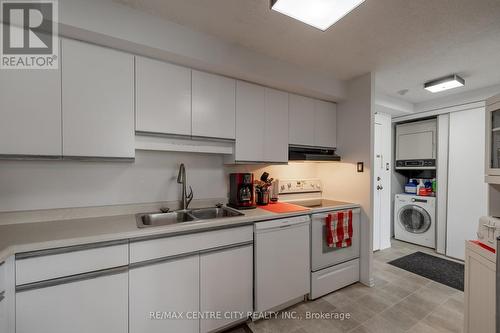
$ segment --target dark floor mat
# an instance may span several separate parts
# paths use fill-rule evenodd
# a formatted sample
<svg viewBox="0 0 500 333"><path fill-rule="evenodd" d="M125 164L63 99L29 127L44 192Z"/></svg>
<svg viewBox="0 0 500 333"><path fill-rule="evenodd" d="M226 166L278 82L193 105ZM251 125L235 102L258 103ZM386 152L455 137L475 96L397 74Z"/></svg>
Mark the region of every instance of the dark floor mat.
<svg viewBox="0 0 500 333"><path fill-rule="evenodd" d="M448 286L463 291L464 289L464 265L456 262L440 258L435 256L420 252L416 252L389 262L389 264L419 275Z"/></svg>

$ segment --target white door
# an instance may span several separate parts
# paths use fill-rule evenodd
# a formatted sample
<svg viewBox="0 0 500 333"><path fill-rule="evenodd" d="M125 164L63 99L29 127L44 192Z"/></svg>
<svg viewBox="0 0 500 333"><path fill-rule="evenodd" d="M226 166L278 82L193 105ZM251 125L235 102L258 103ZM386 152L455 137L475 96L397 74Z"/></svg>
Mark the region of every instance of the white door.
<svg viewBox="0 0 500 333"><path fill-rule="evenodd" d="M289 125L288 93L268 88L265 88L265 111L266 111L264 128L265 128L264 161L269 162L288 163L288 157Z"/></svg>
<svg viewBox="0 0 500 333"><path fill-rule="evenodd" d="M464 240L476 239L476 230L478 221L481 216L487 215L487 185L484 181L485 139L485 112L484 108L450 113L449 135L448 196L447 221L446 255L463 260L465 253ZM437 184L439 190L440 184Z"/></svg>
<svg viewBox="0 0 500 333"><path fill-rule="evenodd" d="M201 332L204 333L213 331L229 325L233 322L246 319L247 313L253 311L253 245L200 255L200 310L202 313L211 312L219 312L223 314L240 312L244 314L242 317L235 315L236 316L219 319L202 319L200 324Z"/></svg>
<svg viewBox="0 0 500 333"><path fill-rule="evenodd" d="M265 125L264 123L266 115L265 106L265 88L261 86L241 81L237 81L236 102L236 133L235 156L235 161L240 161L255 162L264 161L265 131Z"/></svg>
<svg viewBox="0 0 500 333"><path fill-rule="evenodd" d="M62 99L63 129L63 156L133 158L135 154L134 111L134 56L111 49L67 39L63 39L62 44Z"/></svg>
<svg viewBox="0 0 500 333"><path fill-rule="evenodd" d="M191 69L143 57L135 57L136 65L135 71L136 89L136 130L138 131L168 134L191 135Z"/></svg>
<svg viewBox="0 0 500 333"><path fill-rule="evenodd" d="M374 152L375 156L374 169L374 213L373 236L373 250L381 250L391 247L390 238L391 240L391 152L392 148L391 141L391 119L389 115L378 113L375 116L375 133Z"/></svg>
<svg viewBox="0 0 500 333"><path fill-rule="evenodd" d="M61 107L61 70L14 70L1 70L0 77L0 155L24 155L57 156L62 156Z"/></svg>
<svg viewBox="0 0 500 333"><path fill-rule="evenodd" d="M337 117L336 104L319 100L315 100L315 128L314 132L315 136L314 141L315 146L321 147L334 148L337 146L336 139L337 124L336 123Z"/></svg>
<svg viewBox="0 0 500 333"><path fill-rule="evenodd" d="M122 273L94 278L78 280L73 282L58 284L54 286L16 292L16 333L90 333L128 333L128 274L126 271Z"/></svg>
<svg viewBox="0 0 500 333"><path fill-rule="evenodd" d="M298 145L315 146L315 141L315 101L314 99L293 94L289 94L289 101L289 143L292 145Z"/></svg>
<svg viewBox="0 0 500 333"><path fill-rule="evenodd" d="M192 136L208 137L230 139L235 139L235 100L236 80L217 75L192 70Z"/></svg>
<svg viewBox="0 0 500 333"><path fill-rule="evenodd" d="M146 266L131 269L129 273L130 284L129 289L129 307L130 333L162 333L166 332L191 333L199 331L199 320L186 318L189 314L198 313L199 309L199 256L195 255L185 258L153 264ZM184 317L179 319L163 317L163 314L183 313ZM161 311L160 317L152 316L152 312Z"/></svg>

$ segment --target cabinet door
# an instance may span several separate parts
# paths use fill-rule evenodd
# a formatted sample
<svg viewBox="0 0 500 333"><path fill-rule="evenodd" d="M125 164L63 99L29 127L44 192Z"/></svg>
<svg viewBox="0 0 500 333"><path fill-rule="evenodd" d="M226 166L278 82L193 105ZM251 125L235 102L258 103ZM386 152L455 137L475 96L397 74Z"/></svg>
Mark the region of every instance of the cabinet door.
<svg viewBox="0 0 500 333"><path fill-rule="evenodd" d="M134 109L133 56L110 49L76 41L64 39L62 43L62 99L63 121L63 155L67 156L94 157L130 158L135 156L134 139Z"/></svg>
<svg viewBox="0 0 500 333"><path fill-rule="evenodd" d="M266 116L265 107L265 88L261 86L240 81L237 81L236 104L236 133L235 156L235 161L244 161L253 162L264 161L265 131L265 120Z"/></svg>
<svg viewBox="0 0 500 333"><path fill-rule="evenodd" d="M130 273L130 318L130 333L162 333L166 332L191 333L199 331L199 320L185 318L189 315L199 311L199 255L189 257L131 269ZM185 317L177 319L173 318L167 319L167 314L174 313L180 313ZM156 316L155 311L161 312Z"/></svg>
<svg viewBox="0 0 500 333"><path fill-rule="evenodd" d="M485 150L477 147L485 147L484 109L475 109L450 113L449 132L448 163L447 219L446 224L446 255L463 260L465 251L464 241L477 238L477 224L469 221L478 221L481 216L488 215L488 187L484 180L484 162ZM472 197L475 204L469 204Z"/></svg>
<svg viewBox="0 0 500 333"><path fill-rule="evenodd" d="M236 84L235 80L212 74L196 71L192 71L192 135L195 136L231 139L235 139L235 104Z"/></svg>
<svg viewBox="0 0 500 333"><path fill-rule="evenodd" d="M496 320L496 271L495 262L491 262L481 255L472 250L467 247L465 253L465 278L464 301L464 332L471 333L479 332L484 333L492 333L496 332L495 328Z"/></svg>
<svg viewBox="0 0 500 333"><path fill-rule="evenodd" d="M301 145L312 146L316 145L314 141L315 137L314 133L315 129L315 103L313 99L297 95L290 94L289 101L290 105L289 106L289 136L290 144L295 145Z"/></svg>
<svg viewBox="0 0 500 333"><path fill-rule="evenodd" d="M98 277L93 279L85 279L73 282L60 284L53 286L17 292L16 297L16 333L71 333L128 333L128 275L126 271L118 274Z"/></svg>
<svg viewBox="0 0 500 333"><path fill-rule="evenodd" d="M136 57L136 90L137 117L136 131L183 135L191 135L191 69L143 57Z"/></svg>
<svg viewBox="0 0 500 333"><path fill-rule="evenodd" d="M15 280L14 257L10 256L4 263L0 263L0 332L5 333L15 333Z"/></svg>
<svg viewBox="0 0 500 333"><path fill-rule="evenodd" d="M336 121L337 117L336 112L336 104L323 101L317 100L315 102L315 128L314 133L315 135L314 140L315 146L322 147L332 148L336 148Z"/></svg>
<svg viewBox="0 0 500 333"><path fill-rule="evenodd" d="M500 176L500 101L487 106L486 109L486 156L485 167L487 175L496 176Z"/></svg>
<svg viewBox="0 0 500 333"><path fill-rule="evenodd" d="M289 128L288 93L282 92L277 90L266 88L265 93L265 107L266 111L265 120L265 137L264 160L268 162L288 163Z"/></svg>
<svg viewBox="0 0 500 333"><path fill-rule="evenodd" d="M61 113L61 81L60 70L2 70L0 76L0 155L28 155L51 156L60 156L62 152Z"/></svg>
<svg viewBox="0 0 500 333"><path fill-rule="evenodd" d="M253 307L253 245L201 255L200 260L200 310L202 313L209 312L220 312L222 315L222 319L202 319L200 325L202 333L209 332L219 329L237 321L246 319L246 314L252 311ZM229 318L224 318L225 314L242 312L245 315Z"/></svg>

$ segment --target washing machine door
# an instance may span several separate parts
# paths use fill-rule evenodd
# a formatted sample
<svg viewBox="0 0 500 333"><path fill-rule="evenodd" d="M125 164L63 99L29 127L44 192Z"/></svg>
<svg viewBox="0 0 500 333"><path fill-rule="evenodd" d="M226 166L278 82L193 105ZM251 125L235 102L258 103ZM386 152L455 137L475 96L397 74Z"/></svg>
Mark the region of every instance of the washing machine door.
<svg viewBox="0 0 500 333"><path fill-rule="evenodd" d="M431 218L428 212L424 209L416 205L408 205L401 208L399 212L399 222L402 227L408 232L415 234L421 234L426 232L430 228L431 224Z"/></svg>

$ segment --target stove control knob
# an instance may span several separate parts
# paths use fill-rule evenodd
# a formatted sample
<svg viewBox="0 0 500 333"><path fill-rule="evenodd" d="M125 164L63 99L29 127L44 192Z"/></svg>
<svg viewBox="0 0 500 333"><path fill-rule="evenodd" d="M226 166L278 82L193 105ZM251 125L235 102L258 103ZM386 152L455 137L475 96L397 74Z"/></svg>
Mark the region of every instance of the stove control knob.
<svg viewBox="0 0 500 333"><path fill-rule="evenodd" d="M288 189L291 189L292 185L293 184L289 183L287 185Z"/></svg>
<svg viewBox="0 0 500 333"><path fill-rule="evenodd" d="M281 185L280 189L283 191L285 190L285 185Z"/></svg>

